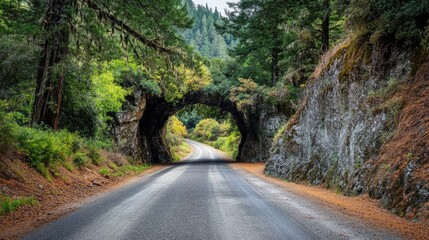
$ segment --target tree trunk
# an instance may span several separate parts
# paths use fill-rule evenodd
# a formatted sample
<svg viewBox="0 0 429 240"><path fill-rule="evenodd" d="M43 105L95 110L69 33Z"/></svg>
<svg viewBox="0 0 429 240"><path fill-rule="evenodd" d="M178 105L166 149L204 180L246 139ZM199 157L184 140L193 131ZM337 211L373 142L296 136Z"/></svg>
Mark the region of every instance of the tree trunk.
<svg viewBox="0 0 429 240"><path fill-rule="evenodd" d="M272 86L276 86L275 85L278 80L280 75L279 61L279 57L281 50L281 43L278 36L278 33L275 29L272 34L274 44L271 50L271 78Z"/></svg>
<svg viewBox="0 0 429 240"><path fill-rule="evenodd" d="M71 9L68 9L73 5L71 0L50 0L49 5L43 25L46 32L46 37L40 59L37 77L37 84L33 109L32 124L37 123L44 123L57 130L59 123L59 118L61 107L63 85L64 83L64 76L62 70L55 72L53 71L55 66L64 58L68 50L69 34L68 23L70 19L69 13Z"/></svg>
<svg viewBox="0 0 429 240"><path fill-rule="evenodd" d="M323 3L324 13L322 25L322 43L321 50L323 54L329 50L330 40L329 32L330 30L330 0L324 0Z"/></svg>

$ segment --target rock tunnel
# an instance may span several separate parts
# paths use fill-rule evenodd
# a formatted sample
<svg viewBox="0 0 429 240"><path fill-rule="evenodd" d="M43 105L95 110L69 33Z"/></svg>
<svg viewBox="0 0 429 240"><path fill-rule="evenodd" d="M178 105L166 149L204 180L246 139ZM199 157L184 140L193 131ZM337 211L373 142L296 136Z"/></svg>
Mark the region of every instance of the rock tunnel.
<svg viewBox="0 0 429 240"><path fill-rule="evenodd" d="M238 154L236 161L255 162L264 161L257 150L261 144L257 133L257 129L251 127L248 116L238 110L235 104L228 99L217 93L212 93L204 91L188 92L182 99L177 102L172 103L167 101L161 97L145 94L144 92L134 92L127 100L122 112L116 116L116 125L114 132L118 146L123 152L144 163L162 163L171 162L172 158L165 137L165 127L169 117L173 115L181 109L189 105L198 104L202 104L219 108L223 111L231 114L241 134L241 141L239 145Z"/></svg>

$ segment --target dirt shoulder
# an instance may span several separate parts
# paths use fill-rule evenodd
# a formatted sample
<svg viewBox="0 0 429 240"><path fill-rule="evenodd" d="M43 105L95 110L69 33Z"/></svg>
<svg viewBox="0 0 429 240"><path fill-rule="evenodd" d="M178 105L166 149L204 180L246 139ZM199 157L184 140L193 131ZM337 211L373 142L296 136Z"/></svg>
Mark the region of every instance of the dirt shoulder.
<svg viewBox="0 0 429 240"><path fill-rule="evenodd" d="M246 171L269 182L276 184L293 193L306 198L311 198L326 204L327 206L340 211L350 216L357 217L363 220L369 224L395 232L403 236L408 239L428 239L429 230L429 223L417 222L411 222L405 219L399 217L380 207L378 201L370 198L366 195L354 197L347 197L320 186L310 186L302 184L287 182L281 179L267 176L263 173L264 167L264 163L231 163L230 165L233 169Z"/></svg>
<svg viewBox="0 0 429 240"><path fill-rule="evenodd" d="M59 167L59 176L51 181L47 180L33 169L26 164L22 156L12 154L5 159L0 159L0 163L5 170L0 175L0 193L15 198L32 196L38 200L40 204L33 206L23 206L12 212L0 216L0 239L18 239L30 231L71 212L100 195L118 188L124 185L138 180L140 177L149 175L168 167L168 165L154 165L137 175L128 175L120 177L111 178L103 177L98 173L100 167L94 166L85 167L81 169L77 169L71 172ZM122 158L119 156L108 156L109 159Z"/></svg>

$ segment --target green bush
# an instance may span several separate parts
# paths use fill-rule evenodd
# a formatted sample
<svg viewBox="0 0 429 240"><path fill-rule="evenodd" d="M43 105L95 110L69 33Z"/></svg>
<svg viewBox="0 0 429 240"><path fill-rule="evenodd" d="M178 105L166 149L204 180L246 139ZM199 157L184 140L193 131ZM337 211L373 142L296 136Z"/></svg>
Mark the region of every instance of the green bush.
<svg viewBox="0 0 429 240"><path fill-rule="evenodd" d="M78 166L79 167L84 165L88 162L88 158L85 153L79 152L73 157L73 160L74 164Z"/></svg>
<svg viewBox="0 0 429 240"><path fill-rule="evenodd" d="M99 169L99 171L100 175L105 176L103 177L109 176L111 175L111 171L107 168L103 167Z"/></svg>
<svg viewBox="0 0 429 240"><path fill-rule="evenodd" d="M42 130L34 128L16 126L15 133L16 140L18 144L18 148L26 154L28 155L30 165L36 169L40 173L47 178L50 179L49 170L54 170L56 166L64 164L67 158L73 155L73 153L78 151L83 141L80 137L64 130L58 131L46 130Z"/></svg>
<svg viewBox="0 0 429 240"><path fill-rule="evenodd" d="M26 197L17 199L13 199L9 197L4 195L0 195L0 215L2 215L6 214L15 210L21 206L31 206L39 204L38 200L33 197Z"/></svg>
<svg viewBox="0 0 429 240"><path fill-rule="evenodd" d="M99 166L102 162L103 160L100 153L99 152L95 147L89 147L88 157L90 158L92 163L95 165Z"/></svg>
<svg viewBox="0 0 429 240"><path fill-rule="evenodd" d="M198 141L205 143L225 152L231 157L235 158L238 154L238 146L240 142L241 137L238 129L232 122L231 118L228 118L220 123L214 119L207 118L202 120L198 123L190 137Z"/></svg>

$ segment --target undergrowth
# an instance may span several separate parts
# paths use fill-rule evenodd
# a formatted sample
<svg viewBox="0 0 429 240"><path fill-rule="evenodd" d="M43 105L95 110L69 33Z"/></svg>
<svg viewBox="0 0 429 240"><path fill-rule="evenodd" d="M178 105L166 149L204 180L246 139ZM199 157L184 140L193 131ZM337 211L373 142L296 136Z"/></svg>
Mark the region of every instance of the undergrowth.
<svg viewBox="0 0 429 240"><path fill-rule="evenodd" d="M120 177L131 174L138 174L147 169L151 167L150 165L126 165L119 167L114 164L114 163L110 163L112 164L109 164L109 168L105 167L100 168L99 170L99 174L105 177Z"/></svg>
<svg viewBox="0 0 429 240"><path fill-rule="evenodd" d="M57 167L62 166L72 173L74 166L79 167L84 166L90 163L95 165L99 165L104 161L100 153L100 149L111 149L111 144L101 141L90 140L83 138L76 134L63 130L56 131L39 128L33 128L20 126L16 124L11 124L10 130L11 138L10 142L16 142L16 149L27 155L29 165L34 168L47 179L51 181L53 176L58 176Z"/></svg>
<svg viewBox="0 0 429 240"><path fill-rule="evenodd" d="M17 209L22 206L31 206L39 204L39 202L36 198L32 197L26 197L14 199L8 196L4 195L0 195L0 215L3 215L13 211Z"/></svg>

